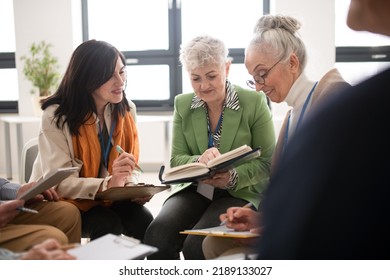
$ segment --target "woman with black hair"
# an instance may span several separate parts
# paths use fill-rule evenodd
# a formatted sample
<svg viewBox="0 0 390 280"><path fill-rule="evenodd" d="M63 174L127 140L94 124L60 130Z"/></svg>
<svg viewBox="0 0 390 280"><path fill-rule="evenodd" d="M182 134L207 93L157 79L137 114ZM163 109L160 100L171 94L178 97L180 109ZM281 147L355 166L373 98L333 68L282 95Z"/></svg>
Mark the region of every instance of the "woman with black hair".
<svg viewBox="0 0 390 280"><path fill-rule="evenodd" d="M39 153L33 167L31 179L35 181L57 168L75 166L79 167L79 172L64 180L59 184L55 188L61 198L76 205L81 210L83 236L94 239L108 233L129 235L142 240L145 230L154 217L143 205L150 197L132 201L94 201L96 194L112 187L124 186L128 182L137 182L139 173L136 167L139 157L138 135L135 121L136 115L135 105L127 100L125 92L126 80L125 58L121 52L107 42L94 40L89 40L78 46L73 53L66 71L57 91L41 103L43 112L39 137ZM119 144L125 152L120 154L113 147Z"/></svg>

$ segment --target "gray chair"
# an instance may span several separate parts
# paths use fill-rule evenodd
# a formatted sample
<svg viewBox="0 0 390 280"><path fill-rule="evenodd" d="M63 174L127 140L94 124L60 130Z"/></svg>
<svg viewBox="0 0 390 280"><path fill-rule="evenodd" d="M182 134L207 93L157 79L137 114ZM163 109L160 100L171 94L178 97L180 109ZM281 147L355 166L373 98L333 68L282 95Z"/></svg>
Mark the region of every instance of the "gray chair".
<svg viewBox="0 0 390 280"><path fill-rule="evenodd" d="M33 165L38 153L38 139L39 138L35 137L26 142L22 150L20 164L19 172L20 172L19 180L21 184L27 183L29 181L32 171L32 169Z"/></svg>

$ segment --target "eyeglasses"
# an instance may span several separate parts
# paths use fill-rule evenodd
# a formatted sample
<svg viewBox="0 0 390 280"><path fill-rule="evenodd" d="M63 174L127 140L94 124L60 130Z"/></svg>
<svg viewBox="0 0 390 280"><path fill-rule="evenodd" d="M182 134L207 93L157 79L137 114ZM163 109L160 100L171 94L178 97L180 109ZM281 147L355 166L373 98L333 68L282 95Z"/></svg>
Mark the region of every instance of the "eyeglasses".
<svg viewBox="0 0 390 280"><path fill-rule="evenodd" d="M262 85L265 83L265 79L270 72L282 59L280 59L273 65L263 74L262 75L258 74L254 76L253 75L253 80L247 80L247 84L250 88L254 89L256 88L256 84Z"/></svg>

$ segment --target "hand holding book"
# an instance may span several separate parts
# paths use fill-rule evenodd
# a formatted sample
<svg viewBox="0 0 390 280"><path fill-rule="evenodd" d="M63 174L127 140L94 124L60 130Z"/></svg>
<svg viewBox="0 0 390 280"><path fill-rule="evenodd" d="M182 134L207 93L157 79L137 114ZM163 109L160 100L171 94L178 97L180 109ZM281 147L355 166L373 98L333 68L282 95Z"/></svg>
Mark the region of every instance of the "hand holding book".
<svg viewBox="0 0 390 280"><path fill-rule="evenodd" d="M59 168L55 170L54 170L48 174L43 178L37 182L34 186L30 188L26 191L20 194L17 198L20 199L27 200L25 201L32 199L38 195L41 194L54 186L58 184L63 180L73 174L79 170L78 167L69 167L65 168Z"/></svg>
<svg viewBox="0 0 390 280"><path fill-rule="evenodd" d="M185 164L165 170L165 166L161 166L159 176L160 181L164 184L192 182L212 177L215 173L226 171L243 163L251 160L260 156L261 152L260 147L253 149L247 145L243 145L233 150L216 157L208 162L207 164L199 162Z"/></svg>
<svg viewBox="0 0 390 280"><path fill-rule="evenodd" d="M202 163L207 165L207 164L209 161L214 159L220 156L221 156L221 154L219 150L217 148L213 147L208 149L198 158L197 162Z"/></svg>

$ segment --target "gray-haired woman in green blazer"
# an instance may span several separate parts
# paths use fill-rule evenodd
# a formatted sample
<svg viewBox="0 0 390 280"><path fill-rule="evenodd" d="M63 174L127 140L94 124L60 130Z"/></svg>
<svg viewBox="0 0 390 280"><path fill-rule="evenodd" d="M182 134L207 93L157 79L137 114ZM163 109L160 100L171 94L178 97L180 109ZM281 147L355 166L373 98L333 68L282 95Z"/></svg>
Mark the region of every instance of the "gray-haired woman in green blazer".
<svg viewBox="0 0 390 280"><path fill-rule="evenodd" d="M231 61L228 57L228 51L223 42L215 38L205 35L193 39L181 49L180 60L189 75L194 92L178 95L175 99L174 108L171 167L193 162L201 162L205 163L219 155L246 144L253 148L261 147L261 156L225 172L215 174L212 178L196 182L173 185L171 194L165 202L160 212L147 229L144 242L159 248L158 252L150 256L150 259L177 259L181 250L185 259L204 259L202 248L203 237L182 235L178 232L186 229L211 227L219 225L219 215L232 206L242 206L251 201L255 209L260 205L261 195L269 182L270 163L275 144L275 133L271 113L264 93L244 89L229 82L228 77Z"/></svg>

